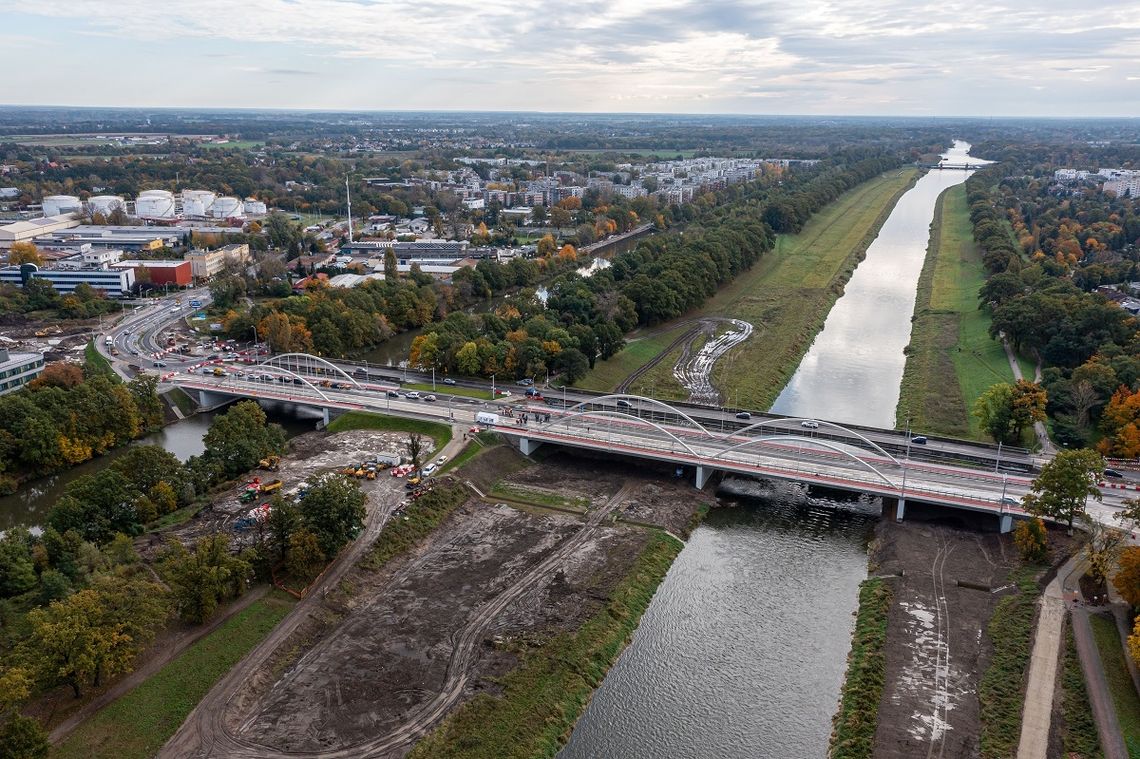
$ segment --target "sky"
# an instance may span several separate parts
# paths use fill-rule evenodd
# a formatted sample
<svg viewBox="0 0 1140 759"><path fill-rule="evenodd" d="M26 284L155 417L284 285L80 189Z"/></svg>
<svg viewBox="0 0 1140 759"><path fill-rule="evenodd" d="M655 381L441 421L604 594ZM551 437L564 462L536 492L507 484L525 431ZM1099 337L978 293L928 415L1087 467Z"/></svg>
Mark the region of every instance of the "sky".
<svg viewBox="0 0 1140 759"><path fill-rule="evenodd" d="M0 66L5 72L0 102L17 105L224 107L375 110L449 110L941 116L1140 116L1140 0L1013 0L969 3L952 0L786 0L782 2L735 2L731 0L578 0L560 3L519 0L119 0L0 0Z"/></svg>

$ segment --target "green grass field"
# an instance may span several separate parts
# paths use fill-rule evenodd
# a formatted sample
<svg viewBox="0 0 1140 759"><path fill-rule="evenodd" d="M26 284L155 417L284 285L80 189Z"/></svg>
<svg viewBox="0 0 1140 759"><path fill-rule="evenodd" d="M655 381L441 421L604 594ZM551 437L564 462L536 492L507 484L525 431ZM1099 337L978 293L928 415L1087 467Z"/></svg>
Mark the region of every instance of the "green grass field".
<svg viewBox="0 0 1140 759"><path fill-rule="evenodd" d="M595 367L582 379L575 383L576 387L603 392L612 390L632 373L666 349L669 344L689 328L688 324L678 324L655 332L629 338L626 347L608 360L596 362Z"/></svg>
<svg viewBox="0 0 1140 759"><path fill-rule="evenodd" d="M589 504L589 499L584 497L567 498L556 494L532 489L510 483L499 482L494 485L490 491L489 495L539 506L549 506L561 509L568 508L585 512Z"/></svg>
<svg viewBox="0 0 1140 759"><path fill-rule="evenodd" d="M1101 756L1097 728L1088 697L1084 676L1076 649L1070 624L1066 622L1062 665L1061 688L1062 744L1070 759L1094 759Z"/></svg>
<svg viewBox="0 0 1140 759"><path fill-rule="evenodd" d="M410 390L432 393L442 393L450 395L460 396L486 400L492 400L490 390L447 385L438 379L434 390L431 383L406 383L402 385L400 389L405 391Z"/></svg>
<svg viewBox="0 0 1140 759"><path fill-rule="evenodd" d="M175 732L189 713L216 682L272 630L293 606L293 598L275 591L236 615L212 633L193 644L182 654L136 688L103 709L81 725L61 744L51 751L52 759L127 759L152 757Z"/></svg>
<svg viewBox="0 0 1140 759"><path fill-rule="evenodd" d="M680 358L684 349L684 345L678 345L665 356L661 361L638 378L630 387L631 393L660 398L686 399L689 393L673 375L673 370ZM691 354L700 350L709 339L708 334L702 333L694 336L690 349Z"/></svg>
<svg viewBox="0 0 1140 759"><path fill-rule="evenodd" d="M978 309L977 293L986 280L980 252L974 242L964 184L943 191L936 207L927 258L918 283L914 322L896 417L900 427L909 417L912 428L939 434L980 439L986 438L971 410L974 402L991 385L1001 382L1012 383L1014 378L1002 345L988 336L990 321L987 313ZM1027 378L1033 378L1032 364L1022 361L1022 371ZM946 382L952 375L957 382Z"/></svg>
<svg viewBox="0 0 1140 759"><path fill-rule="evenodd" d="M335 433L363 429L417 433L431 437L435 443L435 451L444 448L452 438L452 429L447 425L435 422L364 412L350 411L336 418L327 427L328 431Z"/></svg>
<svg viewBox="0 0 1140 759"><path fill-rule="evenodd" d="M885 680L885 646L887 631L887 619L893 595L892 588L881 578L871 578L862 583L859 596L860 601L839 709L835 716L830 750L828 756L832 759L871 759L877 723L877 712Z"/></svg>
<svg viewBox="0 0 1140 759"><path fill-rule="evenodd" d="M469 441L460 453L440 467L437 473L442 474L461 467L480 454L500 444L502 440L497 433L489 432L479 432L475 439Z"/></svg>
<svg viewBox="0 0 1140 759"><path fill-rule="evenodd" d="M1089 619L1121 730L1126 743L1140 746L1140 698L1129 673L1117 625L1111 615L1093 614Z"/></svg>

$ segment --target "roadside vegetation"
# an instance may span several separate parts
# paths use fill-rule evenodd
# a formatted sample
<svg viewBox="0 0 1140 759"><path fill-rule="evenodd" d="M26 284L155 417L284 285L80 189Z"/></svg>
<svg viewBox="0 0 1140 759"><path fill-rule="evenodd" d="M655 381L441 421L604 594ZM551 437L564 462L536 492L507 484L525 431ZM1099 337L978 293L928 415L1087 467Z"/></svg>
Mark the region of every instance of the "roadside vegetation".
<svg viewBox="0 0 1140 759"><path fill-rule="evenodd" d="M1069 759L1099 759L1102 755L1095 721L1090 704L1084 676L1074 642L1071 625L1066 622L1061 679L1060 707L1062 720L1061 731L1064 749Z"/></svg>
<svg viewBox="0 0 1140 759"><path fill-rule="evenodd" d="M510 483L498 482L491 488L490 495L529 504L585 512L589 504L589 499L581 496L571 499L555 493L544 492Z"/></svg>
<svg viewBox="0 0 1140 759"><path fill-rule="evenodd" d="M189 713L216 682L272 630L293 606L293 599L276 591L252 604L193 645L154 675L83 723L62 743L53 749L52 756L58 759L87 759L91 757L113 757L117 759L143 759L154 756L160 747L173 735Z"/></svg>
<svg viewBox="0 0 1140 759"><path fill-rule="evenodd" d="M540 646L522 653L520 666L498 679L500 695L479 694L453 712L437 729L420 741L409 755L411 759L446 756L455 759L525 759L554 756L568 737L571 729L608 670L628 642L682 544L658 531L654 533L626 576L613 591L605 607L572 633L561 633Z"/></svg>
<svg viewBox="0 0 1140 759"><path fill-rule="evenodd" d="M834 727L831 737L829 752L830 759L871 759L873 750L879 704L885 681L885 647L887 632L887 618L893 595L891 587L882 578L873 578L862 582L859 595L859 606L845 680L840 698L839 710L833 720Z"/></svg>
<svg viewBox="0 0 1140 759"><path fill-rule="evenodd" d="M446 462L439 470L440 475L462 467L474 458L484 452L501 444L503 439L496 433L490 432L481 432L474 435L461 452L452 459Z"/></svg>
<svg viewBox="0 0 1140 759"><path fill-rule="evenodd" d="M993 648L993 654L988 668L982 676L978 691L982 728L980 736L980 755L985 759L1004 759L1015 755L1020 737L1021 724L1024 702L1024 681L1031 655L1037 602L1040 592L1035 580L1039 567L1025 566L1012 573L1009 580L1017 586L1018 592L1001 599L987 627L987 636Z"/></svg>
<svg viewBox="0 0 1140 759"><path fill-rule="evenodd" d="M918 283L914 319L895 423L901 428L909 418L912 429L935 434L980 439L984 437L978 418L971 413L974 401L995 383L1014 383L1014 377L1002 345L988 334L989 316L978 308L978 291L986 280L981 251L973 240L964 184L943 191L936 205L928 252ZM953 376L957 382L946 381ZM1029 377L1033 370L1027 366Z"/></svg>
<svg viewBox="0 0 1140 759"><path fill-rule="evenodd" d="M590 371L574 385L580 388L607 393L618 386L633 373L666 350L672 342L689 330L689 324L680 325L660 329L631 337L620 351L607 360L598 360Z"/></svg>
<svg viewBox="0 0 1140 759"><path fill-rule="evenodd" d="M405 391L410 390L432 393L441 393L450 395L474 398L484 400L492 400L490 391L476 388L446 385L440 380L433 389L432 383L405 383L400 388Z"/></svg>
<svg viewBox="0 0 1140 759"><path fill-rule="evenodd" d="M410 550L428 535L468 498L469 494L464 485L449 481L437 486L414 501L407 509L405 515L392 518L381 532L370 550L361 561L361 565L377 571L393 558Z"/></svg>
<svg viewBox="0 0 1140 759"><path fill-rule="evenodd" d="M1089 620L1123 737L1131 756L1140 756L1140 698L1130 674L1115 619L1109 614L1090 614Z"/></svg>
<svg viewBox="0 0 1140 759"><path fill-rule="evenodd" d="M436 450L443 449L452 439L452 431L448 425L436 422L364 412L351 411L336 418L327 426L328 431L335 433L353 430L374 430L416 433L430 437L435 441Z"/></svg>
<svg viewBox="0 0 1140 759"><path fill-rule="evenodd" d="M88 373L92 375L98 374L114 376L114 372L110 363L97 349L94 341L89 341L84 349L84 362Z"/></svg>

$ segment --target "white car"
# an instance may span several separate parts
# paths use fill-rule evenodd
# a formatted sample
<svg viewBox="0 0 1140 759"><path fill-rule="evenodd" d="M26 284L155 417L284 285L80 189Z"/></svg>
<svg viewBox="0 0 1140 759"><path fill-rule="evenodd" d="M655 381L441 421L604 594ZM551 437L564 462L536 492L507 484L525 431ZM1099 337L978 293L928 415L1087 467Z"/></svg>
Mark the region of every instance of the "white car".
<svg viewBox="0 0 1140 759"><path fill-rule="evenodd" d="M448 459L448 457L446 456L440 456L436 461L436 465L441 465L445 463Z"/></svg>
<svg viewBox="0 0 1140 759"><path fill-rule="evenodd" d="M421 472L425 476L432 474L435 470L437 468L435 464L429 464L422 468Z"/></svg>
<svg viewBox="0 0 1140 759"><path fill-rule="evenodd" d="M420 396L418 391L409 391L406 396L409 399L418 399Z"/></svg>
<svg viewBox="0 0 1140 759"><path fill-rule="evenodd" d="M804 420L806 421L801 421L800 426L807 429L819 429L819 422L812 420Z"/></svg>

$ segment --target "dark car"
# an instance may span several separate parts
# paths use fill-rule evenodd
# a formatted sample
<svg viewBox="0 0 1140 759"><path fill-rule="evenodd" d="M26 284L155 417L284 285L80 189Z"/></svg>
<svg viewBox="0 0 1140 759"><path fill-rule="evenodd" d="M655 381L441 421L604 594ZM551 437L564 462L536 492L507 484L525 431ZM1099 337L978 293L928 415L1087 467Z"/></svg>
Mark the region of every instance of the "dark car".
<svg viewBox="0 0 1140 759"><path fill-rule="evenodd" d="M751 413L744 411L734 414L737 419L747 420L751 418Z"/></svg>
<svg viewBox="0 0 1140 759"><path fill-rule="evenodd" d="M919 445L925 445L928 441L926 436L913 436L911 439L911 443Z"/></svg>
<svg viewBox="0 0 1140 759"><path fill-rule="evenodd" d="M1117 470L1109 468L1104 469L1104 475L1107 477L1120 479L1124 477L1123 473Z"/></svg>
<svg viewBox="0 0 1140 759"><path fill-rule="evenodd" d="M396 398L401 397L399 393L393 390L389 390L388 392L387 390L387 397L392 398Z"/></svg>

